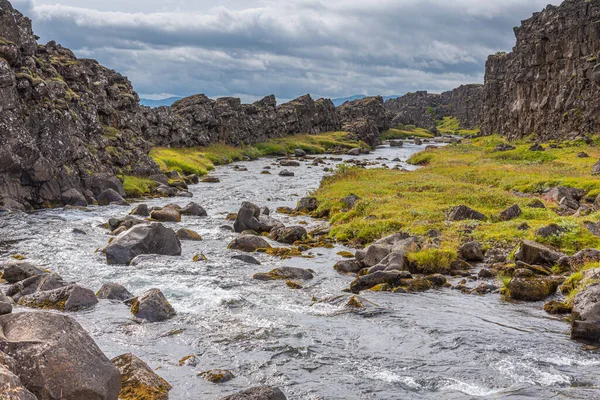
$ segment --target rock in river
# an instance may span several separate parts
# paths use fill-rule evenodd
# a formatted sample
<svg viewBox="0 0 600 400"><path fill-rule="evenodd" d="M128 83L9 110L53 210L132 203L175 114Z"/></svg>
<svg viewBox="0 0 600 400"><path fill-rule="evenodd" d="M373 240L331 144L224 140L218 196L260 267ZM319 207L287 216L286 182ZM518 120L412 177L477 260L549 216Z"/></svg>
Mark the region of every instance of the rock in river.
<svg viewBox="0 0 600 400"><path fill-rule="evenodd" d="M114 358L112 362L121 374L121 390L119 396L119 400L168 400L168 393L173 388L168 382L159 376L143 361L131 353L127 353Z"/></svg>
<svg viewBox="0 0 600 400"><path fill-rule="evenodd" d="M138 297L131 300L131 313L138 318L146 320L150 322L160 322L171 318L175 316L176 312L163 294L159 289L150 289Z"/></svg>
<svg viewBox="0 0 600 400"><path fill-rule="evenodd" d="M141 254L153 254L177 256L181 255L181 245L179 240L173 230L165 227L159 223L137 225L122 233L113 240L106 248L106 256L108 264L128 264L137 256Z"/></svg>
<svg viewBox="0 0 600 400"><path fill-rule="evenodd" d="M305 228L301 226L292 226L290 227L282 227L272 230L269 236L272 239L285 244L293 244L294 242L302 240L307 234L307 232Z"/></svg>
<svg viewBox="0 0 600 400"><path fill-rule="evenodd" d="M19 301L19 305L35 308L48 309L53 309L61 311L75 311L91 307L98 303L98 301L93 291L78 285L70 285L64 287L45 291L41 291L22 297Z"/></svg>
<svg viewBox="0 0 600 400"><path fill-rule="evenodd" d="M36 267L32 264L26 261L18 260L11 260L6 263L3 270L2 278L9 283L15 283L24 280L33 276L39 275L45 272Z"/></svg>
<svg viewBox="0 0 600 400"><path fill-rule="evenodd" d="M258 273L253 276L253 279L265 281L274 280L308 280L313 279L313 271L305 269L293 267L281 267L272 270L266 273Z"/></svg>
<svg viewBox="0 0 600 400"><path fill-rule="evenodd" d="M245 390L241 392L228 396L224 397L218 400L287 400L287 399L283 392L279 388L275 387L265 386L261 386Z"/></svg>
<svg viewBox="0 0 600 400"><path fill-rule="evenodd" d="M0 341L0 350L16 360L16 372L24 386L39 399L55 399L76 400L80 399L111 400L117 399L120 387L120 374L85 331L73 318L53 313L28 312L5 315L0 317L0 327L3 335Z"/></svg>
<svg viewBox="0 0 600 400"><path fill-rule="evenodd" d="M242 235L231 242L228 246L228 248L234 250L238 250L246 252L253 252L259 249L264 248L269 248L271 247L266 240L261 237L253 235Z"/></svg>
<svg viewBox="0 0 600 400"><path fill-rule="evenodd" d="M589 286L575 297L573 311L573 319L571 333L571 338L582 339L596 342L600 341L600 282Z"/></svg>
<svg viewBox="0 0 600 400"><path fill-rule="evenodd" d="M104 206L108 205L112 205L129 206L129 203L118 193L113 189L107 189L101 193L97 198L98 203Z"/></svg>
<svg viewBox="0 0 600 400"><path fill-rule="evenodd" d="M177 236L180 240L185 241L202 241L203 239L201 235L194 231L189 229L184 228L180 228L176 233Z"/></svg>
<svg viewBox="0 0 600 400"><path fill-rule="evenodd" d="M117 283L105 283L96 294L97 298L103 299L123 301L133 298L133 294L128 291L125 287Z"/></svg>
<svg viewBox="0 0 600 400"><path fill-rule="evenodd" d="M515 260L524 262L524 263L532 265L539 265L551 267L555 265L564 254L558 252L550 248L539 243L527 240L524 240L515 254Z"/></svg>

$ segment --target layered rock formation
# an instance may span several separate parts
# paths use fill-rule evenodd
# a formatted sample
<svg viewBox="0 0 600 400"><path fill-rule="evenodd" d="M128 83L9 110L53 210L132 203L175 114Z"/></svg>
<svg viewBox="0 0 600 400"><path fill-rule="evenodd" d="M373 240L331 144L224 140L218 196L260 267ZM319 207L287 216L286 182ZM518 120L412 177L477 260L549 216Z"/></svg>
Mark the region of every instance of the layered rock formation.
<svg viewBox="0 0 600 400"><path fill-rule="evenodd" d="M549 5L545 10L522 22L521 27L515 28L516 44L511 53L493 55L488 59L486 67L484 102L484 116L481 127L483 134L497 133L514 139L534 133L542 140L571 138L597 132L600 127L600 99L597 94L600 83L600 62L598 58L600 50L600 1L568 0L558 7Z"/></svg>
<svg viewBox="0 0 600 400"><path fill-rule="evenodd" d="M366 98L347 103L337 109L329 99L313 100L309 94L278 106L274 95L268 96L252 104L242 104L239 98L221 98L214 100L202 94L197 94L177 101L171 107L145 108L144 112L149 123L148 127L144 129L144 136L158 146L177 147L202 146L217 142L235 145L245 145L257 143L272 138L301 133L319 134L325 132L345 130L356 134L361 139L370 144L374 144L379 133L389 128L389 120L381 97Z"/></svg>
<svg viewBox="0 0 600 400"><path fill-rule="evenodd" d="M73 188L91 198L107 188L120 185L113 175L120 173L142 175L156 172L156 166L147 155L151 144L142 138L139 126L143 123L143 115L139 112L138 97L128 80L121 75L99 65L96 61L76 58L71 51L51 42L46 45L38 45L33 34L30 20L14 9L8 1L0 0L0 144L0 201L18 208L15 200L29 208L62 204L62 194Z"/></svg>
<svg viewBox="0 0 600 400"><path fill-rule="evenodd" d="M459 119L461 128L472 129L480 125L482 118L483 106L482 102L483 96L483 86L478 84L463 85L456 89L439 94L432 94L425 91L419 91L407 94L399 98L387 100L384 107L393 115L392 125L414 125L421 128L430 129L435 127L435 121L451 116Z"/></svg>

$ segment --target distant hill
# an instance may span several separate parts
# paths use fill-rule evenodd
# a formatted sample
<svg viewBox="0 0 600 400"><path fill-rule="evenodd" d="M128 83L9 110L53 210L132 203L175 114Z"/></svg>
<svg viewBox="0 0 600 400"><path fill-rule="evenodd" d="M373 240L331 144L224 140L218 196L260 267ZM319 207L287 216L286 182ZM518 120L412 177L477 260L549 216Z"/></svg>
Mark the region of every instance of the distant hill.
<svg viewBox="0 0 600 400"><path fill-rule="evenodd" d="M362 95L355 95L347 97L341 98L332 99L332 101L336 107L339 106L348 101L352 101L362 99L368 96L364 95L360 94ZM384 100L394 99L402 96L400 95L391 95L389 96L382 96Z"/></svg>
<svg viewBox="0 0 600 400"><path fill-rule="evenodd" d="M181 99L183 97L169 97L171 98L167 98L158 100L153 100L142 98L140 98L140 103L145 106L147 106L153 108L163 106L170 106L176 101Z"/></svg>

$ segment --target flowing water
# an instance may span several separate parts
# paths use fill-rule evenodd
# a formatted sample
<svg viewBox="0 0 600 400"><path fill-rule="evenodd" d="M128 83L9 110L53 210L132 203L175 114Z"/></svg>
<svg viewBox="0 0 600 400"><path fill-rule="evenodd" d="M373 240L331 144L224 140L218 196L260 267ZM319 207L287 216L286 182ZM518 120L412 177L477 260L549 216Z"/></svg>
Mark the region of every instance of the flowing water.
<svg viewBox="0 0 600 400"><path fill-rule="evenodd" d="M269 158L236 164L249 168L247 172L234 170L234 165L219 167L213 173L222 183L191 186L195 200L209 212L208 218L183 217L182 223L165 225L191 228L205 237L203 242L183 242L182 257L159 257L134 266L109 266L97 249L106 245L109 237L101 225L111 217L127 215L130 207L92 207L90 212L54 210L0 217L0 260L17 252L70 280L96 291L105 282L120 282L135 294L154 287L160 288L179 313L173 320L154 324L134 322L126 305L102 300L94 309L73 314L110 358L126 352L137 354L173 385L171 399L215 399L251 386L266 384L282 387L289 399L343 399L600 398L600 353L569 339L567 323L545 314L540 304L513 304L502 301L498 294L482 296L464 294L448 289L420 294L362 293L372 304L360 311L344 307L347 298L337 298L354 278L336 273L332 268L344 247L311 250L314 259L298 258L283 261L263 254L256 255L263 265L251 265L231 259L232 252L225 247L237 234L221 229L227 213L237 211L244 200L275 210L279 206L294 207L298 199L317 187L326 172L307 163L294 168L295 177L278 177L280 167L272 166L272 175L259 174L262 169L275 161ZM313 269L316 277L301 290L291 290L282 282L252 281L252 275L280 266L293 266ZM424 147L409 144L402 148L383 147L361 159L374 160L379 157L404 160ZM224 384L212 384L196 376L199 372L218 368L232 370L237 378ZM271 213L287 225L305 221L312 227L324 222L302 217L292 217ZM190 199L179 198L148 200L147 205L163 205L169 202L185 205ZM194 353L200 361L196 367L179 366L178 359ZM190 260L200 252L210 260L195 263ZM409 168L404 162L381 161L391 167L399 164ZM314 299L334 298L312 305ZM85 231L86 235L74 233L75 228ZM18 307L15 312L28 312Z"/></svg>

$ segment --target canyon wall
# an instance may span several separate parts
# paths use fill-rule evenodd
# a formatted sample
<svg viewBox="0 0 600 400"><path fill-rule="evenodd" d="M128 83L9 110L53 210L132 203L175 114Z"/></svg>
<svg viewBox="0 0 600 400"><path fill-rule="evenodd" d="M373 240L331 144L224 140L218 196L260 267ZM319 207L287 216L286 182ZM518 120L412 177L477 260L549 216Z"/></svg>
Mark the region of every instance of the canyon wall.
<svg viewBox="0 0 600 400"><path fill-rule="evenodd" d="M460 122L461 128L472 129L480 125L482 119L483 105L483 85L473 84L469 85L463 85L455 89L439 94L432 94L425 91L410 93L398 98L385 101L385 107L391 114L393 118L392 125L414 125L421 128L434 129L436 120L441 120L445 117L456 117Z"/></svg>
<svg viewBox="0 0 600 400"><path fill-rule="evenodd" d="M600 86L600 0L567 0L559 6L550 6L522 22L521 26L515 29L516 45L510 54L500 53L489 57L486 66L482 130L482 134L497 133L512 139L534 134L541 140L575 138L590 133L597 133L600 125L600 97L598 93Z"/></svg>

